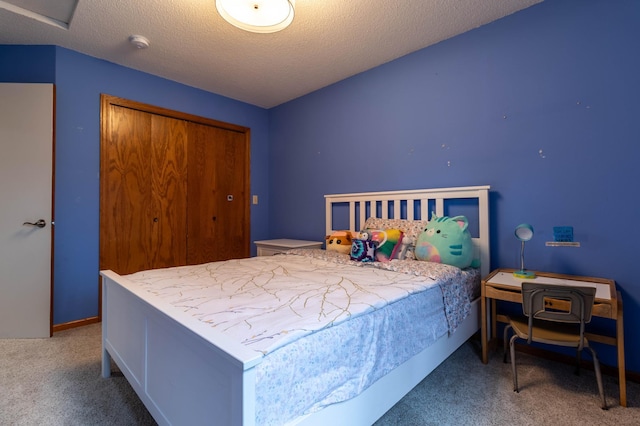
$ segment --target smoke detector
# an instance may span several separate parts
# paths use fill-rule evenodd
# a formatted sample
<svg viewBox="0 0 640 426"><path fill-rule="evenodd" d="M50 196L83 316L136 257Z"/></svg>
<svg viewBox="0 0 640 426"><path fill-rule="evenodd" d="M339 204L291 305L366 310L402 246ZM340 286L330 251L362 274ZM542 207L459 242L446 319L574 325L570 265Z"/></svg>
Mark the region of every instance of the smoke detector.
<svg viewBox="0 0 640 426"><path fill-rule="evenodd" d="M129 42L134 46L139 49L143 49L148 48L150 44L149 40L145 37L141 35L131 35L129 38Z"/></svg>

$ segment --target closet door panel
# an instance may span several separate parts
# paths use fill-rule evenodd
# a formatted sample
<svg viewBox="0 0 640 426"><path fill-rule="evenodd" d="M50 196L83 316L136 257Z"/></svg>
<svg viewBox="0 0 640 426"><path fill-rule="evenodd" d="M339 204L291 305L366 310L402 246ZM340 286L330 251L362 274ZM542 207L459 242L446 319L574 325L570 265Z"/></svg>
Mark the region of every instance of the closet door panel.
<svg viewBox="0 0 640 426"><path fill-rule="evenodd" d="M150 184L152 147L151 146L151 115L142 112L111 105L109 114L110 120L105 126L109 136L103 139L101 153L101 182L100 225L101 232L100 245L100 268L113 270L121 274L125 274L150 268L150 250L152 238L152 226L148 219L152 212L152 194Z"/></svg>
<svg viewBox="0 0 640 426"><path fill-rule="evenodd" d="M187 200L187 121L152 114L151 123L151 129L153 148L151 152L151 186L153 214L149 218L152 229L151 251L149 255L152 268L186 265L187 247L186 241L187 223L186 217Z"/></svg>
<svg viewBox="0 0 640 426"><path fill-rule="evenodd" d="M218 244L215 240L217 219L217 204L215 175L214 171L215 165L210 159L216 157L216 151L215 143L209 139L207 126L190 122L188 134L189 143L188 186L187 237L187 256L188 264L198 264L217 260L216 252Z"/></svg>
<svg viewBox="0 0 640 426"><path fill-rule="evenodd" d="M218 209L224 221L219 224L218 235L225 243L221 251L224 259L249 257L249 248L246 242L250 239L247 231L249 227L249 195L245 189L249 187L248 180L249 151L245 136L246 135L231 131L223 131L219 136L219 146L215 173L220 195ZM233 198L231 202L228 198L230 194Z"/></svg>
<svg viewBox="0 0 640 426"><path fill-rule="evenodd" d="M246 190L248 186L248 144L245 134L221 128L194 123L189 124L188 219L188 264L195 264L249 256L248 216L249 206Z"/></svg>

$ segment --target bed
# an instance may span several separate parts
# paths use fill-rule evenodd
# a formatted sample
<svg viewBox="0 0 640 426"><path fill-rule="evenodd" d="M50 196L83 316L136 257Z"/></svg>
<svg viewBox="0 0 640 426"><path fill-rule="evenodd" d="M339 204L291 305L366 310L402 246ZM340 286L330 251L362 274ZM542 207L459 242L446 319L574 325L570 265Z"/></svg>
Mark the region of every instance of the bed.
<svg viewBox="0 0 640 426"><path fill-rule="evenodd" d="M330 424L371 425L479 329L479 299L470 300L464 314L449 312L447 306L455 306L455 293L447 305L446 285L416 273L401 270L410 262L394 261L372 267L338 259L336 264L328 251L317 250L292 250L285 255L229 261L152 271L121 276L112 271L102 271L102 375L109 378L113 360L159 424L191 424L250 425L263 424L323 425ZM489 245L488 186L326 195L326 235L338 229L359 230L372 220L420 223L433 212L439 217L461 211L470 219L476 256L480 263L479 269L461 271L443 264L435 266L443 271L445 280L461 279L476 282L490 271ZM227 298L237 300L238 287L244 295L248 284L272 301L270 307L238 304L231 308L218 306L211 292L231 288L225 283L206 284L203 280L225 276L238 285ZM323 321L313 329L300 312L312 305L321 306ZM409 338L401 333L419 323L408 314L425 315L428 310L440 318L434 325L415 326ZM282 321L276 333L262 329L259 320L268 311ZM346 300L329 297L338 284L342 293L346 276L351 283ZM321 399L312 392L333 380L339 381ZM301 410L292 395L309 399ZM473 297L467 288L455 285L452 290ZM271 285L276 280L289 280L275 290ZM367 365L365 374L353 366ZM348 384L344 384L341 372L347 372ZM371 288L358 284L362 277ZM326 286L320 292L313 282ZM320 271L321 279L309 271Z"/></svg>

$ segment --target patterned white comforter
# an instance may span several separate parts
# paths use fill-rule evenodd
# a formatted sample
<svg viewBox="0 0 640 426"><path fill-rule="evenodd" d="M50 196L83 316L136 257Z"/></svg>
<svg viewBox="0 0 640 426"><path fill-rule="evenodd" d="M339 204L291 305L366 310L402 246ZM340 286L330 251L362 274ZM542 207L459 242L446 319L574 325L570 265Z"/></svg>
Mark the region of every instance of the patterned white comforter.
<svg viewBox="0 0 640 426"><path fill-rule="evenodd" d="M256 372L256 425L281 425L326 406L356 396L381 377L425 348L448 332L452 332L470 311L470 302L479 292L479 272L426 262L402 261L363 263L350 261L348 255L322 250L291 250L286 254L140 272L127 277L150 293L241 342L246 346L265 355Z"/></svg>
<svg viewBox="0 0 640 426"><path fill-rule="evenodd" d="M438 274L399 273L380 267L351 261L343 262L344 258L322 250L301 250L285 255L240 259L189 266L144 271L126 276L152 294L230 336L248 347L265 354L308 334L382 307L388 304L448 280L453 276L459 279L459 269L437 264ZM425 262L407 261L416 265Z"/></svg>

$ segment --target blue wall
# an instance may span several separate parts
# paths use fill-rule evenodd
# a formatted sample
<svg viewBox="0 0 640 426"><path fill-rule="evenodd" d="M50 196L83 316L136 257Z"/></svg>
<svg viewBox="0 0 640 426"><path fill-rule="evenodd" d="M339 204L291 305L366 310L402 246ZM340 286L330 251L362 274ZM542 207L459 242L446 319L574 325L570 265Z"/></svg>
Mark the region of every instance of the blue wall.
<svg viewBox="0 0 640 426"><path fill-rule="evenodd" d="M640 206L634 184L640 180L640 145L640 56L636 47L640 36L640 2L633 0L546 0L541 4L384 65L268 111L60 48L43 46L0 46L0 82L54 82L57 88L56 213L54 322L58 324L97 315L99 119L100 92L250 127L252 131L251 171L252 193L260 195L260 204L252 207L252 240L285 237L319 240L324 237L324 194L332 193L491 184L492 267L517 267L519 250L512 231L519 222L531 222L537 233L527 247L527 266L531 269L614 278L625 302L626 359L629 370L640 372L640 332L634 327L640 320L640 288L633 265L638 232L633 219ZM547 248L543 243L552 239L552 226L572 225L582 248ZM616 365L613 348L597 347L607 364Z"/></svg>
<svg viewBox="0 0 640 426"><path fill-rule="evenodd" d="M267 110L196 89L61 48L49 46L0 46L0 82L47 82L56 84L56 152L54 271L54 325L98 316L99 207L100 94L104 93L251 128L251 192L260 196L260 204L251 206L251 240L268 238L268 114Z"/></svg>
<svg viewBox="0 0 640 426"><path fill-rule="evenodd" d="M640 235L635 215L640 209L637 186L640 181L640 55L637 48L640 37L640 2L633 0L547 0L528 9L371 70L270 110L270 234L272 238L285 237L319 240L324 236L324 194L333 193L491 184L492 267L518 267L519 247L512 230L521 222L530 222L537 232L527 247L526 265L530 269L610 278L615 279L624 299L627 368L640 372L640 331L634 326L640 322L640 286L634 260ZM552 227L560 225L572 225L580 248L551 248L544 245L552 239ZM608 347L597 347L607 364L616 365L614 350Z"/></svg>

